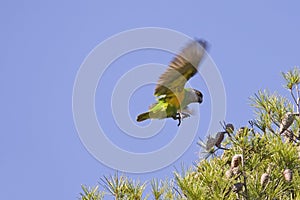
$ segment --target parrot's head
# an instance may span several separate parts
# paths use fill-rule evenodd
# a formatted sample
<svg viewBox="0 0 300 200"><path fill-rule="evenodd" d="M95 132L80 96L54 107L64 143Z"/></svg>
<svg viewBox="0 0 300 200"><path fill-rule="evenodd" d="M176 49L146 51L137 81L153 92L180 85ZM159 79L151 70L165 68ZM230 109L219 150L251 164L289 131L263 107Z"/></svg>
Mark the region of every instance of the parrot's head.
<svg viewBox="0 0 300 200"><path fill-rule="evenodd" d="M190 104L191 103L199 103L199 104L203 102L203 94L199 91L195 89L191 88L185 88L185 99L184 101L186 105Z"/></svg>
<svg viewBox="0 0 300 200"><path fill-rule="evenodd" d="M195 89L192 89L193 93L194 92L196 100L195 101L199 103L199 104L203 102L203 94L199 91Z"/></svg>

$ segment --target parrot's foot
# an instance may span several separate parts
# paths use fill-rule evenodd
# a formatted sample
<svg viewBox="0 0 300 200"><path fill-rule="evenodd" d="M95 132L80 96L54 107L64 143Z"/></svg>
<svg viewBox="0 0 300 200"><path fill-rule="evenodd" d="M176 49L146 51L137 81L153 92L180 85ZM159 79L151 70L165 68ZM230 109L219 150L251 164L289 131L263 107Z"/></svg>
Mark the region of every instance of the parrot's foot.
<svg viewBox="0 0 300 200"><path fill-rule="evenodd" d="M174 120L178 120L178 125L176 126L180 126L182 119L189 117L190 117L190 115L186 113L176 113L175 117L174 115L173 118Z"/></svg>
<svg viewBox="0 0 300 200"><path fill-rule="evenodd" d="M186 113L181 113L180 112L181 116L182 119L190 117L190 114Z"/></svg>

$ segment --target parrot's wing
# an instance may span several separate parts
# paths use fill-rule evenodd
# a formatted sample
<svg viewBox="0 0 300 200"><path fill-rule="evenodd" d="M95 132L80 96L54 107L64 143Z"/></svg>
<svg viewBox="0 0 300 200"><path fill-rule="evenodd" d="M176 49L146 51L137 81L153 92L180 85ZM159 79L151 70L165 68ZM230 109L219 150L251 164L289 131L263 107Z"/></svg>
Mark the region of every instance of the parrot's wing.
<svg viewBox="0 0 300 200"><path fill-rule="evenodd" d="M186 46L173 60L169 65L168 69L161 75L156 86L154 94L156 96L166 95L167 96L173 93L180 93L184 88L184 86L189 79L197 73L197 69L199 64L204 56L206 48L206 41L202 40L197 41L193 41Z"/></svg>
<svg viewBox="0 0 300 200"><path fill-rule="evenodd" d="M162 101L158 101L160 102L157 102L149 106L149 111L155 112L159 111L163 111L167 109L168 104Z"/></svg>

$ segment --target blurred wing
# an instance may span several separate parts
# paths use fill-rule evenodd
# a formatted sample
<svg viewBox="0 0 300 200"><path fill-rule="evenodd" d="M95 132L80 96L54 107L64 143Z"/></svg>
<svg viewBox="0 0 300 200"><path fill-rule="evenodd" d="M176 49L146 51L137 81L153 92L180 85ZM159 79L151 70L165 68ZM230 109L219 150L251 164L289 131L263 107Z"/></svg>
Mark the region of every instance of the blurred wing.
<svg viewBox="0 0 300 200"><path fill-rule="evenodd" d="M205 52L206 46L206 41L202 40L198 41L193 41L186 46L173 60L169 65L168 69L161 75L158 81L155 91L154 96L166 95L172 95L172 93L180 93L184 88L184 86L189 79L197 73L197 68L203 57Z"/></svg>
<svg viewBox="0 0 300 200"><path fill-rule="evenodd" d="M196 115L196 110L192 109L187 106L180 111L183 113L185 113L191 115Z"/></svg>

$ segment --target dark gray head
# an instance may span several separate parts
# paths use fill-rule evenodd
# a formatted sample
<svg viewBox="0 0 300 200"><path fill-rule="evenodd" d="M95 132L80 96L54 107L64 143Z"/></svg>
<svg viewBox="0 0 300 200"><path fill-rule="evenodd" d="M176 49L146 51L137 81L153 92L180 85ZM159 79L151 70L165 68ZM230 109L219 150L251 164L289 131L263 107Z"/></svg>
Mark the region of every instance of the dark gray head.
<svg viewBox="0 0 300 200"><path fill-rule="evenodd" d="M197 101L198 103L202 103L203 101L203 94L199 91L195 89L193 89L193 90L196 95Z"/></svg>

